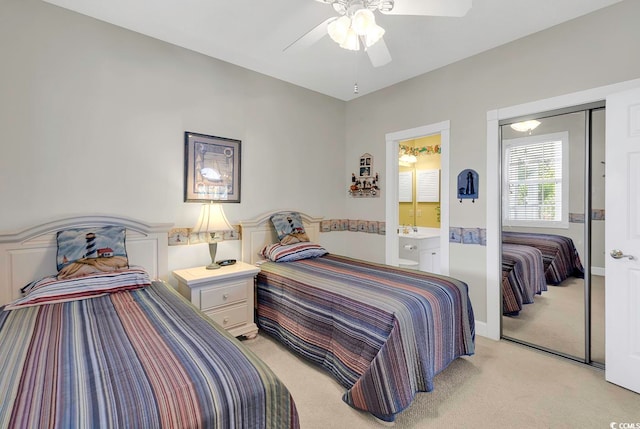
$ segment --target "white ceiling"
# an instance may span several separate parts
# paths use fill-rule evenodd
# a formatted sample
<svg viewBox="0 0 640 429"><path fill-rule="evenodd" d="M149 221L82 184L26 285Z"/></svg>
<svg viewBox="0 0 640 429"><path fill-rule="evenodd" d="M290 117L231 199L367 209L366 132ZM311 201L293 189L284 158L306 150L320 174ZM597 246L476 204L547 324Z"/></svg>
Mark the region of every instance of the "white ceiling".
<svg viewBox="0 0 640 429"><path fill-rule="evenodd" d="M377 23L387 30L384 38L393 59L391 63L378 68L372 67L365 53L343 50L327 36L301 53L282 50L321 22L335 14L331 6L312 0L43 0L50 3L258 72L343 100L350 100L358 96L353 93L354 83L358 83L360 96L394 84L618 2L622 0L474 0L471 10L462 18L376 15Z"/></svg>

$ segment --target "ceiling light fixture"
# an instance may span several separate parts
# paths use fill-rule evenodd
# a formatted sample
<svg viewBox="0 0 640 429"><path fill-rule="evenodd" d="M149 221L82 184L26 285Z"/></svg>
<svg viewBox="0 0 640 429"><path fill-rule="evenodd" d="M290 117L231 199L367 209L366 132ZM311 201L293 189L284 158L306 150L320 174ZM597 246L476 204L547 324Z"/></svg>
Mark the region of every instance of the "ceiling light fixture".
<svg viewBox="0 0 640 429"><path fill-rule="evenodd" d="M409 164L413 164L417 162L417 157L414 155L408 154L404 154L400 156L399 161L399 162Z"/></svg>
<svg viewBox="0 0 640 429"><path fill-rule="evenodd" d="M530 132L541 124L539 121L535 120L527 120L529 121L525 121L516 123L510 125L512 129L521 132L529 132L530 135L532 133Z"/></svg>
<svg viewBox="0 0 640 429"><path fill-rule="evenodd" d="M331 4L336 12L343 16L330 22L327 26L327 32L332 39L344 49L358 51L363 44L366 47L371 47L382 38L385 33L383 28L376 24L374 10L389 11L393 8L394 0L316 0L323 3Z"/></svg>

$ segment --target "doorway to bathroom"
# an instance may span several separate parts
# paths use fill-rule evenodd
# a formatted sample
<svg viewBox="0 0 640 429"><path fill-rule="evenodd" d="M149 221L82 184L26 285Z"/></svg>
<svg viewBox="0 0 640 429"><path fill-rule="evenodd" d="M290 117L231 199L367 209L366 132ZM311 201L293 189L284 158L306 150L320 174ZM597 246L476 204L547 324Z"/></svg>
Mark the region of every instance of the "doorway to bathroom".
<svg viewBox="0 0 640 429"><path fill-rule="evenodd" d="M387 264L398 266L400 261L399 232L405 232L399 227L404 224L415 226L423 220L433 227L438 226L440 231L449 231L449 147L450 125L448 120L438 123L390 133L386 134L386 166L387 188L385 205L386 213L385 259ZM411 204L407 206L406 217L400 214L400 193L401 167L399 162L400 152L404 145L404 152L416 155L416 165L419 158L427 157L426 152L440 152L435 156L429 156L430 160L419 170L432 170L428 173L421 172L421 179L425 182L432 182L435 178L435 160L439 160L439 177L438 202L430 201L426 205ZM439 272L445 275L449 273L449 249L448 234L439 234L438 241L438 252ZM419 199L433 199L432 191L429 198L422 196ZM418 188L412 180L413 192ZM418 199L412 191L412 200ZM420 234L420 226L416 232ZM408 232L414 232L412 227ZM418 155L421 151L425 155ZM414 179L416 175L412 173Z"/></svg>
<svg viewBox="0 0 640 429"><path fill-rule="evenodd" d="M440 133L419 138L399 142L398 164L399 168L398 190L399 196L398 204L399 222L398 232L399 238L399 266L422 271L440 274L440 236L442 232L440 228L440 209L441 139Z"/></svg>

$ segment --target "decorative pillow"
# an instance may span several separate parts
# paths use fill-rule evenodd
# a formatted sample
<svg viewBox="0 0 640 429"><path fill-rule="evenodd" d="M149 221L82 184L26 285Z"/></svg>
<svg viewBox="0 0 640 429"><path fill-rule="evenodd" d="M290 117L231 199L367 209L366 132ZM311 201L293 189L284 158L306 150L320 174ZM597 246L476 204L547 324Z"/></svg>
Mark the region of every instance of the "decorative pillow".
<svg viewBox="0 0 640 429"><path fill-rule="evenodd" d="M57 266L59 279L70 278L104 272L111 272L128 267L128 261L125 244L126 232L124 227L108 226L104 227L70 229L58 232L57 237Z"/></svg>
<svg viewBox="0 0 640 429"><path fill-rule="evenodd" d="M274 262L288 262L303 259L313 258L322 256L328 253L328 251L317 244L307 242L305 243L298 243L286 245L279 243L271 244L266 246L261 250L260 255Z"/></svg>
<svg viewBox="0 0 640 429"><path fill-rule="evenodd" d="M296 212L284 212L273 215L270 219L276 231L279 240L281 244L286 245L301 242L309 242L309 239L305 231L300 214Z"/></svg>
<svg viewBox="0 0 640 429"><path fill-rule="evenodd" d="M151 282L148 274L144 269L136 267L113 273L104 273L69 279L60 280L55 276L46 277L40 280L33 282L21 289L26 295L5 306L5 310L9 310L45 304L57 303L85 299L122 291L131 290L149 286Z"/></svg>

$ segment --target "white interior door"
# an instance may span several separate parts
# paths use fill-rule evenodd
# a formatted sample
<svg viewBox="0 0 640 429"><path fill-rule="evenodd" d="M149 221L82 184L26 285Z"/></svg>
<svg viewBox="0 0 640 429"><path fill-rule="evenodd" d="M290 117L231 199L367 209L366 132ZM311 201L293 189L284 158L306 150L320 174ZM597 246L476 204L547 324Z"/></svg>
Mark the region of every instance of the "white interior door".
<svg viewBox="0 0 640 429"><path fill-rule="evenodd" d="M608 96L606 100L606 237L605 241L607 252L619 251L618 255L607 257L605 262L606 276L606 379L611 382L640 393L640 87Z"/></svg>

